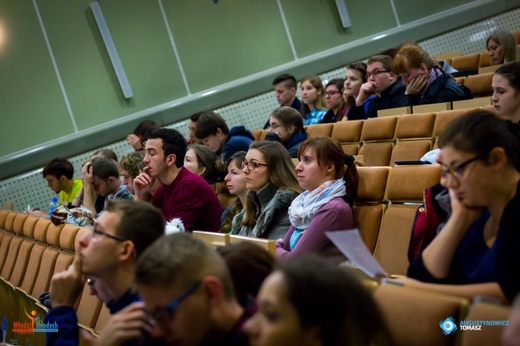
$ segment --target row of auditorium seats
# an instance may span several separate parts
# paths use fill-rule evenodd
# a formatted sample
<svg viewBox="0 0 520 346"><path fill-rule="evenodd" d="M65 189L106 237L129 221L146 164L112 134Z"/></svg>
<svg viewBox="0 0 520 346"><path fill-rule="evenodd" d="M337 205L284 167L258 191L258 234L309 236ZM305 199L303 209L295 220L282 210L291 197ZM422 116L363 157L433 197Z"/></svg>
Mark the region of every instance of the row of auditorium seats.
<svg viewBox="0 0 520 346"><path fill-rule="evenodd" d="M0 216L0 270L2 276L0 297L9 304L1 306L0 314L8 316L9 326L14 321L24 320L28 311L36 311L42 319L47 310L34 299L42 292L48 290L49 281L53 273L63 270L72 263L76 243L89 229L68 225L55 226L47 220L2 210ZM354 208L356 223L367 246L388 273L404 274L408 265L407 250L414 217L423 195L423 189L439 181L439 169L434 165L378 167L359 167L360 182ZM391 285L379 285L374 288L374 297L381 307L392 333L400 345L434 344L439 345L476 345L474 336L467 331L450 336L443 336L437 321L450 316L458 319L463 317L470 318L473 308L466 314L468 304L466 300L405 287L395 287ZM79 321L83 328L99 332L110 316L96 297L89 296L86 286L77 305ZM218 235L212 240L204 239L214 246L240 241L255 241L248 238L225 235ZM35 333L30 336L22 336L34 344L43 344L44 333ZM501 328L494 327L484 334L490 337L478 340L495 340ZM264 248L274 252L274 241L258 240ZM500 316L506 316L510 309L490 306L485 311L498 309ZM8 341L17 338L8 327ZM478 304L475 311L482 311ZM407 321L413 321L413 326L408 325ZM472 317L486 317L478 314ZM17 339L19 345L24 340Z"/></svg>
<svg viewBox="0 0 520 346"><path fill-rule="evenodd" d="M7 335L7 340L15 341L19 344L45 345L45 333L37 332L30 334L24 335L13 332L14 323L28 321L31 314L33 319L37 317L43 320L47 310L38 300L39 295L49 290L51 276L56 273L67 269L74 259L74 253L76 245L81 237L91 230L69 224L56 226L46 219L12 212L5 210L0 210L0 298L5 303L0 304L0 316L6 316L8 322ZM109 314L107 309L96 296L90 296L88 285L85 284L81 296L76 304L78 320L81 326L88 330L99 332L108 320Z"/></svg>
<svg viewBox="0 0 520 346"><path fill-rule="evenodd" d="M396 161L418 160L427 152L438 147L437 140L447 123L454 118L477 108L466 109L438 112L418 113L411 115L390 116L351 121L312 125L307 126L306 130L312 138L321 136L334 138L341 142L344 152L351 155L362 155L364 166L394 166ZM253 134L258 141L264 139L267 130L253 130ZM492 110L492 108L486 107L485 109Z"/></svg>

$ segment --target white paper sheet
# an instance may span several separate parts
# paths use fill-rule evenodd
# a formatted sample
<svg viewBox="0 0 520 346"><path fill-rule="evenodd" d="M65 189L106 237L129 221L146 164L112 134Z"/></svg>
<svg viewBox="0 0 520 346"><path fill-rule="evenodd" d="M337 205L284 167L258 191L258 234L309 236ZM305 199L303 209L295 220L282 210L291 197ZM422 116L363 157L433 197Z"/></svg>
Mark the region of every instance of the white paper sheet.
<svg viewBox="0 0 520 346"><path fill-rule="evenodd" d="M326 235L339 250L355 265L371 278L384 277L388 277L388 275L374 257L368 249L361 237L358 229L351 229L353 230L348 230L325 232Z"/></svg>

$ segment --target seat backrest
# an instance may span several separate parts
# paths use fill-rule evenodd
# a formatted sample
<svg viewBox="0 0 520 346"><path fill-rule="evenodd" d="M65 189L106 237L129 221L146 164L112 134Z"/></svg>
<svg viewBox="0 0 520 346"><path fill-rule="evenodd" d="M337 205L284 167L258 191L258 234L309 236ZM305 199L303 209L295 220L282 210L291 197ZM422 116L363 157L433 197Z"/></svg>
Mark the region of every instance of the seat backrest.
<svg viewBox="0 0 520 346"><path fill-rule="evenodd" d="M468 87L471 91L474 97L491 96L493 92L492 85L491 87L492 82L493 72L490 72L482 74L471 75L467 77L464 85Z"/></svg>
<svg viewBox="0 0 520 346"><path fill-rule="evenodd" d="M23 240L20 246L12 272L9 278L7 278L12 285L16 287L20 286L25 275L30 255L31 255L31 251L35 243L34 241L27 240Z"/></svg>
<svg viewBox="0 0 520 346"><path fill-rule="evenodd" d="M366 166L389 166L394 143L389 141L387 142L364 142L359 151L359 155L363 155L363 164Z"/></svg>
<svg viewBox="0 0 520 346"><path fill-rule="evenodd" d="M356 143L360 142L361 134L362 129L364 124L364 120L354 120L350 121L344 121L336 122L333 127L331 137L337 140L343 144L352 143Z"/></svg>
<svg viewBox="0 0 520 346"><path fill-rule="evenodd" d="M15 251L15 249L11 250L10 245L12 238L13 240L13 235L7 233L1 232L4 234L3 235L0 241L0 274L2 271L2 269L8 255L9 251Z"/></svg>
<svg viewBox="0 0 520 346"><path fill-rule="evenodd" d="M455 118L465 114L470 111L472 110L476 110L478 108L473 108L469 109L453 110L449 111L441 112L436 115L436 118L434 128L433 136L436 137L440 136L440 135L448 123Z"/></svg>
<svg viewBox="0 0 520 346"><path fill-rule="evenodd" d="M416 105L412 106L412 114L421 113L439 112L441 111L450 110L451 108L451 103L449 102L442 102L440 103L424 104L420 105Z"/></svg>
<svg viewBox="0 0 520 346"><path fill-rule="evenodd" d="M435 124L436 113L431 112L429 113L419 113L411 115L405 115L398 118L395 131L395 138L400 139L431 138L433 135L434 124Z"/></svg>
<svg viewBox="0 0 520 346"><path fill-rule="evenodd" d="M66 224L61 224L57 226L52 223L50 223L48 230L47 228L46 239L47 243L54 246L59 246L59 243L60 235L65 225Z"/></svg>
<svg viewBox="0 0 520 346"><path fill-rule="evenodd" d="M431 150L432 144L432 139L418 139L416 140L397 140L397 141L393 148L391 157L390 162L390 166L394 166L395 161L418 160L426 153Z"/></svg>
<svg viewBox="0 0 520 346"><path fill-rule="evenodd" d="M307 125L306 130L310 136L311 137L330 137L333 129L334 123L323 123L325 124L321 124Z"/></svg>
<svg viewBox="0 0 520 346"><path fill-rule="evenodd" d="M63 251L62 251L58 254L52 274L53 275L60 272L67 270L68 268L72 263L74 259L74 254Z"/></svg>
<svg viewBox="0 0 520 346"><path fill-rule="evenodd" d="M490 56L488 51L483 51L480 56L479 64L479 68L484 67L491 66L492 64L492 60Z"/></svg>
<svg viewBox="0 0 520 346"><path fill-rule="evenodd" d="M47 219L41 218L40 218L35 225L33 235L35 239L42 242L47 243L47 233L48 229L51 224L51 221Z"/></svg>
<svg viewBox="0 0 520 346"><path fill-rule="evenodd" d="M32 248L27 264L27 266L23 275L22 280L20 284L20 288L30 295L33 291L34 284L38 275L40 277L40 266L43 261L42 257L45 250L46 246L40 243L35 243ZM54 263L51 264L54 265Z"/></svg>
<svg viewBox="0 0 520 346"><path fill-rule="evenodd" d="M452 106L454 110L460 110L477 107L486 107L492 105L491 97L487 96L483 96L485 97L478 97L471 99L466 100L454 101Z"/></svg>
<svg viewBox="0 0 520 346"><path fill-rule="evenodd" d="M11 212L8 210L4 209L0 209L0 229L3 229L5 225L5 221L7 217L7 215Z"/></svg>
<svg viewBox="0 0 520 346"><path fill-rule="evenodd" d="M90 295L90 289L87 283L85 283L80 299L79 304L77 310L78 323L79 323L89 328L94 328L96 324L102 304L98 297L94 295Z"/></svg>
<svg viewBox="0 0 520 346"><path fill-rule="evenodd" d="M3 278L7 280L9 279L11 275L16 262L20 247L24 239L20 237L15 237L13 236L11 240L8 245L9 245L9 249L4 262L2 268L0 275Z"/></svg>
<svg viewBox="0 0 520 346"><path fill-rule="evenodd" d="M385 109L381 109L377 111L377 117L378 117L398 116L411 113L411 109L410 105L405 107L400 107Z"/></svg>
<svg viewBox="0 0 520 346"><path fill-rule="evenodd" d="M16 217L17 213L11 212L7 214L5 219L4 228L6 231L14 233L13 228L14 221Z"/></svg>
<svg viewBox="0 0 520 346"><path fill-rule="evenodd" d="M34 238L34 232L37 222L42 218L35 217L31 215L29 215L25 220L23 228L23 234L25 237Z"/></svg>
<svg viewBox="0 0 520 346"><path fill-rule="evenodd" d="M360 139L365 142L370 141L391 141L394 139L395 129L398 117L396 116L388 116L390 117L376 118L370 118L365 121L362 130Z"/></svg>
<svg viewBox="0 0 520 346"><path fill-rule="evenodd" d="M229 235L230 234L219 233L215 232L197 231L193 231L192 234L194 237L201 240L207 244L213 247L224 246L230 244Z"/></svg>
<svg viewBox="0 0 520 346"><path fill-rule="evenodd" d="M41 257L41 263L33 286L31 290L27 291L32 297L37 297L44 292L48 291L50 285L50 281L54 272L57 259L60 254L60 250L56 248L50 246L46 247Z"/></svg>
<svg viewBox="0 0 520 346"><path fill-rule="evenodd" d="M464 330L460 331L461 335L461 346L486 345L497 345L501 344L501 336L505 326L497 325L487 325L483 324L478 332L471 330ZM467 314L464 320L473 320L480 321L485 320L500 321L504 321L508 320L511 312L511 307L495 304L483 302L476 302L471 305Z"/></svg>
<svg viewBox="0 0 520 346"><path fill-rule="evenodd" d="M440 169L438 164L426 164L424 165L407 165L397 166L392 169L389 174L387 186L387 199L392 202L415 202L422 203L424 189L428 188L438 183L440 179Z"/></svg>
<svg viewBox="0 0 520 346"><path fill-rule="evenodd" d="M444 335L438 323L451 316L459 322L466 310L469 301L462 298L440 294L435 292L408 287L403 287L387 284L383 284L375 289L374 297L382 313L391 334L397 345L415 346L422 345L455 345L458 333Z"/></svg>
<svg viewBox="0 0 520 346"><path fill-rule="evenodd" d="M454 57L463 55L463 53L459 51L455 51L451 52L448 52L436 55L435 58L437 60L447 60Z"/></svg>
<svg viewBox="0 0 520 346"><path fill-rule="evenodd" d="M273 255L275 255L275 241L272 239L266 239L249 237L233 235L230 235L230 244L238 243L243 242L249 242L254 243L258 245L269 252Z"/></svg>
<svg viewBox="0 0 520 346"><path fill-rule="evenodd" d="M481 53L469 53L471 54L467 54L459 56L453 57L451 62L451 66L456 69L460 71L475 69L479 68L480 57Z"/></svg>
<svg viewBox="0 0 520 346"><path fill-rule="evenodd" d="M373 252L379 234L381 222L385 208L384 202L386 202L385 193L388 176L391 167L358 167L358 171L359 181L357 193L357 198L353 206L354 218L356 225L360 231L360 235L371 252Z"/></svg>
<svg viewBox="0 0 520 346"><path fill-rule="evenodd" d="M263 130L251 130L252 133L255 140L260 140L260 136Z"/></svg>
<svg viewBox="0 0 520 346"><path fill-rule="evenodd" d="M13 231L15 234L22 235L24 234L24 229L23 229L26 218L27 220L28 214L19 214L17 213L13 222Z"/></svg>
<svg viewBox="0 0 520 346"><path fill-rule="evenodd" d="M63 249L69 251L74 252L75 250L74 245L75 247L75 240L80 229L80 227L78 226L68 224L63 227L63 229L60 234L58 246Z"/></svg>
<svg viewBox="0 0 520 346"><path fill-rule="evenodd" d="M418 207L417 205L393 204L392 202L385 210L381 223L379 234L374 251L374 256L388 274L393 274L406 275L409 264L407 253L410 241L412 227Z"/></svg>
<svg viewBox="0 0 520 346"><path fill-rule="evenodd" d="M103 330L111 316L110 313L109 309L107 308L105 304L103 304L101 308L100 312L95 325L94 330L97 334L100 334L102 330Z"/></svg>

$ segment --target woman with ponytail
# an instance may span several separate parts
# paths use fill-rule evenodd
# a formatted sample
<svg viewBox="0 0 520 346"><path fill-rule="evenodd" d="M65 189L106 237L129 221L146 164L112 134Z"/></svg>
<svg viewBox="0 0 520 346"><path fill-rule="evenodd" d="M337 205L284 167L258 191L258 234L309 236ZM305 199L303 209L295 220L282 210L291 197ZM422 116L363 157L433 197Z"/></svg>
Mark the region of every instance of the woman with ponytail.
<svg viewBox="0 0 520 346"><path fill-rule="evenodd" d="M276 254L280 257L289 257L304 254L315 253L325 258L333 264L338 264L346 259L327 237L325 232L349 229L354 228L352 205L356 195L358 183L358 175L353 156L344 154L341 145L337 140L326 137L316 137L308 139L301 144L298 155L300 161L296 168L299 185L305 191L294 199L289 209L289 218L291 225L284 238L276 241Z"/></svg>
<svg viewBox="0 0 520 346"><path fill-rule="evenodd" d="M463 296L471 299L476 295L492 297L511 302L520 289L520 276L517 271L520 266L520 212L520 152L519 125L499 118L492 113L484 110L478 110L466 114L451 121L444 130L439 139L441 152L437 160L440 165L441 178L449 190L452 212L445 225L440 232L418 257L412 262L408 270L408 276L415 279L401 279L405 285L424 288L447 294Z"/></svg>

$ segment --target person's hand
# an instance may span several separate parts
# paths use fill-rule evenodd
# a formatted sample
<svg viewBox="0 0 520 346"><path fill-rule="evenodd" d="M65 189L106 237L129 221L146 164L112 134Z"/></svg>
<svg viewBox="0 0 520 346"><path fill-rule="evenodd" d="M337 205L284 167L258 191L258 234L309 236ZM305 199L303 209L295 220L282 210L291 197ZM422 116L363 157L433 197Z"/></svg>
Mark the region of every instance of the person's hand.
<svg viewBox="0 0 520 346"><path fill-rule="evenodd" d="M84 286L84 278L81 270L82 260L77 256L67 270L57 273L52 277L49 290L52 307L65 306L73 306L81 293Z"/></svg>
<svg viewBox="0 0 520 346"><path fill-rule="evenodd" d="M482 213L482 208L469 208L461 202L460 198L453 189L449 189L450 200L451 208L451 214L450 218L453 217L465 222L469 225L475 221Z"/></svg>
<svg viewBox="0 0 520 346"><path fill-rule="evenodd" d="M82 167L82 176L83 186L89 185L87 186L89 186L93 184L94 177L93 174L93 169L91 160L90 160L86 162L85 162Z"/></svg>
<svg viewBox="0 0 520 346"><path fill-rule="evenodd" d="M428 79L427 75L420 75L416 77L407 85L405 92L405 95L411 94L416 95L420 94L426 86L428 81Z"/></svg>
<svg viewBox="0 0 520 346"><path fill-rule="evenodd" d="M138 136L134 134L129 134L127 137L127 142L133 147L135 151L138 151L143 149L142 142L139 136Z"/></svg>
<svg viewBox="0 0 520 346"><path fill-rule="evenodd" d="M356 98L356 106L361 106L368 97L375 94L375 83L370 81L367 82L362 84L360 88L360 90L357 97Z"/></svg>
<svg viewBox="0 0 520 346"><path fill-rule="evenodd" d="M82 331L82 335L85 341L91 345L95 345L99 346L106 345L115 346L124 344L127 342L133 340L142 341L144 333L150 334L154 327L155 323L144 311L144 302L136 302L129 305L111 317L97 339L89 333L85 331Z"/></svg>
<svg viewBox="0 0 520 346"><path fill-rule="evenodd" d="M29 214L36 217L44 217L48 215L40 210L35 210L31 208L32 209L28 209L27 212Z"/></svg>
<svg viewBox="0 0 520 346"><path fill-rule="evenodd" d="M150 194L155 182L155 178L150 177L150 175L146 172L149 171L149 167L147 165L144 169L143 173L139 174L134 180L134 194L137 200L143 200L141 201L147 200L147 196Z"/></svg>

